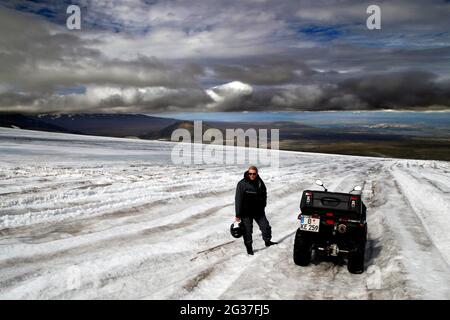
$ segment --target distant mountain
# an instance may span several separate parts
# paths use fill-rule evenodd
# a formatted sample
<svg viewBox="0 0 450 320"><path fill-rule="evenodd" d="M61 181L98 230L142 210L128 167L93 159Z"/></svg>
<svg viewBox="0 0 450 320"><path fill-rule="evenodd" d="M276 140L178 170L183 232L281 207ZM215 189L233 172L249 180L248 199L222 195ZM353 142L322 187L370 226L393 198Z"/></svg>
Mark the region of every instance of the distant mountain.
<svg viewBox="0 0 450 320"><path fill-rule="evenodd" d="M45 131L52 132L73 133L77 133L79 132L72 131L54 124L49 123L42 120L35 116L32 116L20 114L0 114L0 127L18 128L32 130Z"/></svg>
<svg viewBox="0 0 450 320"><path fill-rule="evenodd" d="M30 115L8 114L0 114L0 126L7 127L18 127L24 129L59 132L74 133L90 135L108 136L115 137L140 137L148 135L153 135L158 136L158 132L164 128L178 121L173 119L162 118L136 114L50 114Z"/></svg>
<svg viewBox="0 0 450 320"><path fill-rule="evenodd" d="M144 139L152 139L171 140L172 133L176 130L179 129L184 129L188 130L191 136L191 140L193 141L194 137L194 122L192 121L185 121L181 120L183 121L178 121L163 129L157 133L157 137L151 135L147 135L142 137ZM211 128L212 128L210 124L206 122L202 122L202 133Z"/></svg>
<svg viewBox="0 0 450 320"><path fill-rule="evenodd" d="M116 137L136 137L142 139L159 140L170 140L173 132L177 129L188 129L193 140L194 134L194 121L170 119L137 114L46 114L32 115L10 114L0 114L0 126L7 127L16 127L33 130ZM258 122L234 122L202 121L202 133L212 127L220 130L225 138L227 129L241 129L245 130L252 129L267 129L269 135L271 129L280 129L280 140L286 140L311 139L316 140L365 140L399 140L401 136L392 136L373 134L365 131L356 133L345 130L326 130L312 127L292 121Z"/></svg>
<svg viewBox="0 0 450 320"><path fill-rule="evenodd" d="M270 129L279 129L279 149L286 150L369 156L376 156L418 159L430 159L450 161L448 130L442 128L443 135L432 134L417 136L402 134L410 127L402 126L383 125L325 128L316 127L293 121L254 122L202 121L203 133L211 127L221 131L224 139L227 140L226 129L256 129L267 129L267 137L270 142L272 138ZM0 113L0 127L18 128L32 130L102 136L135 138L154 140L171 140L172 133L177 129L185 129L189 131L192 141L194 137L194 122L189 120L180 120L136 114L50 114L32 115Z"/></svg>

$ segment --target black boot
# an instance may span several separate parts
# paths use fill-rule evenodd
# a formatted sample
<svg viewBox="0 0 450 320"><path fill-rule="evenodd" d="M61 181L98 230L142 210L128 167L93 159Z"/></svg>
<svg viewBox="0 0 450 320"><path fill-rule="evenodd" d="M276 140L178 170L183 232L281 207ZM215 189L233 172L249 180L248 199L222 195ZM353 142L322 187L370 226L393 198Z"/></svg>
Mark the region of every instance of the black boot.
<svg viewBox="0 0 450 320"><path fill-rule="evenodd" d="M252 245L246 245L247 253L250 255L254 255L254 254L253 250Z"/></svg>
<svg viewBox="0 0 450 320"><path fill-rule="evenodd" d="M266 247L270 247L270 246L278 244L277 242L273 242L269 240L267 241L265 241L265 245Z"/></svg>

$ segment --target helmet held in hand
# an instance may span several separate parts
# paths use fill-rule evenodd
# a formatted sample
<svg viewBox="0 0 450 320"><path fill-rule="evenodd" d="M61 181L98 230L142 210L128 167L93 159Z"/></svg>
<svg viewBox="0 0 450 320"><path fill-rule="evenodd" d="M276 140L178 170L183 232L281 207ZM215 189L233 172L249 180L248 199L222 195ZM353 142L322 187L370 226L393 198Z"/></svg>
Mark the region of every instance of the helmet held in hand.
<svg viewBox="0 0 450 320"><path fill-rule="evenodd" d="M235 238L239 238L242 237L243 233L242 227L241 223L236 221L237 222L232 223L230 227L230 231L231 235Z"/></svg>

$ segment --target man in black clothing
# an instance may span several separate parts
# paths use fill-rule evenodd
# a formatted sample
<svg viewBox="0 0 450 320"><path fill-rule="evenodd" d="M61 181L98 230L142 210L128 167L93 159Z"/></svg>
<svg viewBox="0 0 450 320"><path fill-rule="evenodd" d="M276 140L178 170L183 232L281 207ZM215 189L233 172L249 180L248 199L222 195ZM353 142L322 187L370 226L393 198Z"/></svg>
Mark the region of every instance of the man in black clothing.
<svg viewBox="0 0 450 320"><path fill-rule="evenodd" d="M253 255L252 241L253 221L254 219L256 221L262 233L262 237L265 242L266 248L277 243L271 241L271 227L265 215L265 211L267 196L266 186L258 174L258 169L252 165L244 174L244 178L237 184L235 200L236 221L241 222L243 226L243 235L244 241L248 254Z"/></svg>

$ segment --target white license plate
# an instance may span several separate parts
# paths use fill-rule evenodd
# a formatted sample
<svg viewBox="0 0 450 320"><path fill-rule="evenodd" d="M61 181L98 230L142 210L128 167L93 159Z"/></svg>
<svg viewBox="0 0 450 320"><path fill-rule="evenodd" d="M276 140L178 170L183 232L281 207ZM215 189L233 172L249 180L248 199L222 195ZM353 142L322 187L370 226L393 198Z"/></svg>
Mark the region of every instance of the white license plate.
<svg viewBox="0 0 450 320"><path fill-rule="evenodd" d="M315 232L319 232L320 223L320 219L316 218L312 218L311 216L307 216L301 215L300 220L300 230L304 231Z"/></svg>

